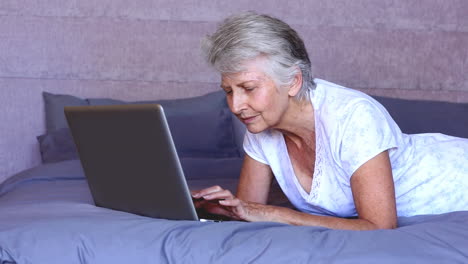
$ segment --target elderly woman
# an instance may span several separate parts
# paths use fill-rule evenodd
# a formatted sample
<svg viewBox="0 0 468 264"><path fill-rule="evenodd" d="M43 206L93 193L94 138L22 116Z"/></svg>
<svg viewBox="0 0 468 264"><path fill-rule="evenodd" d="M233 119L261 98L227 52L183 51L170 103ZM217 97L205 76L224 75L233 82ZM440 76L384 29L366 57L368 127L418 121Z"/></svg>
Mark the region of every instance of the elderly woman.
<svg viewBox="0 0 468 264"><path fill-rule="evenodd" d="M411 135L403 134L384 107L367 95L323 80L312 78L310 61L303 42L296 32L285 23L269 16L249 12L227 18L214 34L207 37L204 43L207 59L221 74L221 86L224 91L231 111L246 125L247 131L244 141L245 156L236 196L218 185L192 193L194 198L203 199L195 205L214 213L245 221L271 221L299 225L325 226L329 228L363 230L397 227L397 216L409 216L423 214L435 214L468 209L468 140L439 134L425 134ZM287 197L298 210L266 205L269 189L274 176Z"/></svg>

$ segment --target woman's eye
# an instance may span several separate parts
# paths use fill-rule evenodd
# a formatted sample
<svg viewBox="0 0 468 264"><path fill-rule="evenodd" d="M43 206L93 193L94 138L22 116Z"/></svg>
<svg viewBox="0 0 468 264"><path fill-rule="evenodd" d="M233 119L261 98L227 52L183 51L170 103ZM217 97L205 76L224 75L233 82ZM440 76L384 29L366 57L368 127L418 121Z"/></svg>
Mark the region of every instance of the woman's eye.
<svg viewBox="0 0 468 264"><path fill-rule="evenodd" d="M255 89L257 87L245 87L244 89L248 91L251 91Z"/></svg>
<svg viewBox="0 0 468 264"><path fill-rule="evenodd" d="M224 90L226 94L231 94L232 92L232 90Z"/></svg>

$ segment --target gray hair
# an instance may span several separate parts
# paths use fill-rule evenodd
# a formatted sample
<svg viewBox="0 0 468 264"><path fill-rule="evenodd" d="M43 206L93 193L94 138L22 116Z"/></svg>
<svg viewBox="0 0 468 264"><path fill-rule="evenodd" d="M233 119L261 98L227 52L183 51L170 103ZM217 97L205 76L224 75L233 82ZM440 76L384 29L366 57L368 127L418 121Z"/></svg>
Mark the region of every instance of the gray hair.
<svg viewBox="0 0 468 264"><path fill-rule="evenodd" d="M315 87L311 71L311 64L303 41L294 29L284 22L276 18L266 15L262 15L251 12L246 12L240 14L231 16L225 19L216 32L206 37L202 43L202 48L207 61L217 70L222 73L232 73L242 71L246 61L261 56L266 56L268 63L265 72L270 77L280 86L291 84L299 69L302 74L302 86L299 92L296 96L296 99L301 100L308 98L308 90Z"/></svg>

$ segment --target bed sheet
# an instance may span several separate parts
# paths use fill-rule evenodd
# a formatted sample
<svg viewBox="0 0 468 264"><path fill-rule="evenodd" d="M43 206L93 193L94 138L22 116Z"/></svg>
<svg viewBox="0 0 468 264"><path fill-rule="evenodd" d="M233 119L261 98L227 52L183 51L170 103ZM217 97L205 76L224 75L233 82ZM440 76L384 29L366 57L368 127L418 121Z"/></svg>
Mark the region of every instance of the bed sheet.
<svg viewBox="0 0 468 264"><path fill-rule="evenodd" d="M0 185L0 263L288 263L376 263L464 263L468 262L468 212L457 212L446 214L399 218L399 228L394 230L352 231L334 230L318 227L301 227L269 222L251 223L233 221L218 223L187 221L174 221L144 217L94 206L80 166L78 161L68 161L43 165L16 175ZM212 183L211 182L189 182L193 187Z"/></svg>

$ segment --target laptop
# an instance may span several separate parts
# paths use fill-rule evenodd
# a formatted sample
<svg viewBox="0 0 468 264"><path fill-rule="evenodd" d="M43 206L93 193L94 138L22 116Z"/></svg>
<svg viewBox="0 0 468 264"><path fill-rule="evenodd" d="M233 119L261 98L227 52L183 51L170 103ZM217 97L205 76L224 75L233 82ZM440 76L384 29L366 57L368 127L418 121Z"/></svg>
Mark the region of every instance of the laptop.
<svg viewBox="0 0 468 264"><path fill-rule="evenodd" d="M201 219L197 214L177 153L162 106L158 104L127 104L125 105L85 106L65 107L64 112L69 125L94 202L98 206L149 217L176 220L196 220L208 221L208 219ZM210 220L221 221L223 217ZM213 216L206 213L205 217Z"/></svg>

